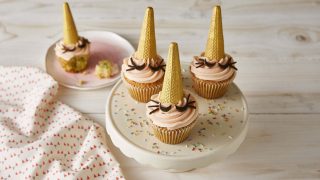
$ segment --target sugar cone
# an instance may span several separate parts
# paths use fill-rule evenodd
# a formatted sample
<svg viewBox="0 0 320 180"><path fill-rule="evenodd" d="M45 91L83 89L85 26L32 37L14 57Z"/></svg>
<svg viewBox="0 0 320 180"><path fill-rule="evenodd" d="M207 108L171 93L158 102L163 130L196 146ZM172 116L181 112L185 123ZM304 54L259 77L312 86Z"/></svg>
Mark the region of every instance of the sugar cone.
<svg viewBox="0 0 320 180"><path fill-rule="evenodd" d="M167 57L166 69L163 84L162 91L161 91L159 99L161 103L165 103L176 104L181 100L183 99L183 89L181 73L181 69L179 56L179 52L177 43L171 43L169 47L168 58Z"/></svg>
<svg viewBox="0 0 320 180"><path fill-rule="evenodd" d="M204 56L212 60L219 60L225 56L224 47L224 40L223 36L222 19L221 10L220 6L215 6L213 10L213 15L212 15L210 27L209 34L206 47Z"/></svg>
<svg viewBox="0 0 320 180"><path fill-rule="evenodd" d="M156 45L155 33L154 20L154 14L153 9L152 7L148 7L146 10L144 20L141 31L139 43L137 51L135 54L135 56L136 58L145 60L145 61L149 59L155 59L157 58Z"/></svg>
<svg viewBox="0 0 320 180"><path fill-rule="evenodd" d="M72 15L71 11L67 2L66 1L63 5L64 23L64 43L65 44L69 45L70 44L74 44L78 41L79 37L77 31Z"/></svg>

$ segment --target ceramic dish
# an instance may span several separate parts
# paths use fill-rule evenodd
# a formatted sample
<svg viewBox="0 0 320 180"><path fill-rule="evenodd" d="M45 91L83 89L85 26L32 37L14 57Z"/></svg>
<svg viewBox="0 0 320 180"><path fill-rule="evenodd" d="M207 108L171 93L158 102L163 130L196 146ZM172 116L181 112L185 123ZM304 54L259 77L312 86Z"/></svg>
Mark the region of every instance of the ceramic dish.
<svg viewBox="0 0 320 180"><path fill-rule="evenodd" d="M120 78L120 74L121 66L123 58L131 55L134 51L134 49L130 43L126 40L120 36L112 32L102 31L88 31L86 32L80 32L79 34L87 38L91 42L90 47L90 57L88 67L83 73L70 73L66 72L61 68L54 51L55 43L51 45L46 54L46 63L45 65L47 73L51 75L57 82L63 86L75 89L84 90L90 90L97 89L105 87L112 85L117 82ZM94 73L96 64L103 59L107 59L119 65L119 73L111 78L100 79L96 77Z"/></svg>

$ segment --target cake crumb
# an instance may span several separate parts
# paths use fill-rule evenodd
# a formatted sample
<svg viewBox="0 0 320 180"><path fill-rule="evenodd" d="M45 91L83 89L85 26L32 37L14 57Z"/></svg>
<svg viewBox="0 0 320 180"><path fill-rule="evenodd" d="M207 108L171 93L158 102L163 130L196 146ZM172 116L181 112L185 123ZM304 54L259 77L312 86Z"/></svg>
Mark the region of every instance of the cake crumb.
<svg viewBox="0 0 320 180"><path fill-rule="evenodd" d="M78 82L78 86L79 84L80 86L86 83L85 82L84 80L79 80Z"/></svg>

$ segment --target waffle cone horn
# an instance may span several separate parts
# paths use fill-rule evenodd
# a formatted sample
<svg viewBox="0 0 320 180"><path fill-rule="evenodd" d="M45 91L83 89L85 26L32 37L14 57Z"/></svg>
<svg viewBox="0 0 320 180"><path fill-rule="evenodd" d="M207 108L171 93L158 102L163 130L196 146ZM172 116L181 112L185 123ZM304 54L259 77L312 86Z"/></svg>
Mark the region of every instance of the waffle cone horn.
<svg viewBox="0 0 320 180"><path fill-rule="evenodd" d="M143 23L142 26L139 43L137 51L135 54L135 56L136 58L146 60L151 59L155 59L157 58L156 45L155 33L154 18L154 14L153 9L152 7L148 7L146 10Z"/></svg>
<svg viewBox="0 0 320 180"><path fill-rule="evenodd" d="M212 60L219 60L225 56L224 47L224 40L223 36L222 19L221 10L220 6L215 6L213 9L213 15L212 15L210 27L209 34L207 42L204 56Z"/></svg>
<svg viewBox="0 0 320 180"><path fill-rule="evenodd" d="M170 44L169 49L166 66L166 69L163 83L162 92L161 90L159 99L161 103L165 103L176 104L181 100L182 100L184 95L183 90L180 61L179 56L178 44L174 42Z"/></svg>
<svg viewBox="0 0 320 180"><path fill-rule="evenodd" d="M73 44L77 43L77 42L79 38L75 24L73 18L71 11L67 2L66 1L63 5L64 23L64 31L63 29L64 36L63 38L64 44L70 45L68 44Z"/></svg>

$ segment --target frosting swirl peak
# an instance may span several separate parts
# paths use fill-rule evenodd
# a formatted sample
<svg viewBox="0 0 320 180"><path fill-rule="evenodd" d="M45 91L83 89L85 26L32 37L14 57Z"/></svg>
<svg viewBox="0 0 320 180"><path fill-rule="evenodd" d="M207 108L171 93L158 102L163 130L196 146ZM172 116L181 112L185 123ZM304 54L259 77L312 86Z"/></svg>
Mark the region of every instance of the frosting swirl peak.
<svg viewBox="0 0 320 180"><path fill-rule="evenodd" d="M205 80L218 81L223 81L228 79L234 76L236 72L237 68L233 65L237 62L234 62L231 56L226 54L225 57L219 60L210 60L206 57L203 57L203 52L199 58L199 56L195 56L190 66L191 71L197 78Z"/></svg>
<svg viewBox="0 0 320 180"><path fill-rule="evenodd" d="M147 110L146 114L149 119L156 125L160 127L164 127L168 129L169 130L174 130L188 125L195 121L198 116L198 109L197 104L193 96L191 96L188 92L188 94L187 98L186 96L177 104L158 104L159 100L159 94L156 94L151 97L151 101L150 101L146 104ZM161 110L161 109L161 105L165 107L162 107L165 110Z"/></svg>
<svg viewBox="0 0 320 180"><path fill-rule="evenodd" d="M163 60L159 55L157 60L153 60L155 59L151 59L147 61L141 60L136 58L132 55L131 57L126 58L123 60L122 69L122 76L139 83L152 83L157 81L161 79L164 75L164 68L165 64Z"/></svg>
<svg viewBox="0 0 320 180"><path fill-rule="evenodd" d="M85 38L84 37L80 37L77 43L69 45L64 44L64 43L63 39L56 43L55 50L56 56L63 58L65 60L70 60L74 57L76 56L80 56L85 54L89 54L89 46L90 42Z"/></svg>

